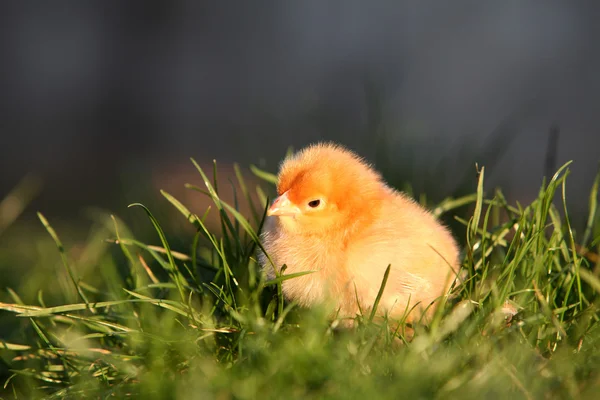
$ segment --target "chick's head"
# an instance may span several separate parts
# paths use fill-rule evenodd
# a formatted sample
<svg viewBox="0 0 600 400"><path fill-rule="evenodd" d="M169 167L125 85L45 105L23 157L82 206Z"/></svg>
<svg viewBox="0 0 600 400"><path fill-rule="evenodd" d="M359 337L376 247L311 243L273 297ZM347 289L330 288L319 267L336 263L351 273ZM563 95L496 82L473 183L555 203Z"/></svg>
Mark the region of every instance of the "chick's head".
<svg viewBox="0 0 600 400"><path fill-rule="evenodd" d="M382 195L385 186L382 182L380 176L357 156L348 150L334 144L318 144L309 147L284 160L280 169L277 188L278 196L268 210L267 215L278 218L283 228L297 233L312 234L323 233L347 228L368 219L376 210L378 200Z"/></svg>

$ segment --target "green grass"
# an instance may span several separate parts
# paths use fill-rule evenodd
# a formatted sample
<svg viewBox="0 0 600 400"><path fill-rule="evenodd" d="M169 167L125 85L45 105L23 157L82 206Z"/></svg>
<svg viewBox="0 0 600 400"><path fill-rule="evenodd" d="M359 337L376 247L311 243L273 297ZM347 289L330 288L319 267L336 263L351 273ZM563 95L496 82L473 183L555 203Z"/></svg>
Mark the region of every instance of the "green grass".
<svg viewBox="0 0 600 400"><path fill-rule="evenodd" d="M206 214L198 215L164 191L164 200L192 230L177 232L164 231L165 219L173 216L133 204L128 214L152 229L137 235L119 218L96 211L89 216L95 222L88 233L64 231L39 213L38 232L4 234L0 264L8 286L0 296L0 374L4 377L2 398L142 398L146 399L195 398L241 399L276 398L595 398L600 388L600 334L598 309L600 300L600 213L596 213L599 179L591 190L587 223L580 231L570 225L566 203L567 165L541 187L538 198L527 206L508 203L500 191L485 197L484 172L481 168L476 193L430 205L438 218L453 216L465 226L462 276L430 326L415 325L415 338L402 344L403 332L390 332L385 322L357 315L358 329L348 331L336 329L337 321L329 321L322 309L305 310L283 301L280 283L292 275L265 282L254 256L259 245L257 235L265 213L266 198L273 176L254 169L266 181L264 190L247 187L240 172L234 205L220 201L215 169L208 175L195 163L199 180L188 188L211 198L214 204L208 212L220 214L220 227L206 225ZM8 208L0 202L0 214L12 223L22 208ZM237 212L242 201L250 204L250 216ZM8 268L26 264L19 272Z"/></svg>

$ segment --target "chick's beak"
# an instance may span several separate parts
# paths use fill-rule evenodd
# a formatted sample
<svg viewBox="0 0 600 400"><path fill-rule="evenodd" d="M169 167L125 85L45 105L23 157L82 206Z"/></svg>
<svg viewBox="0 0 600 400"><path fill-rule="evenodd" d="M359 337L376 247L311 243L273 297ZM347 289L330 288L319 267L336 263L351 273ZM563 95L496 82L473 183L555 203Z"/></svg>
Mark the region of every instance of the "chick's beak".
<svg viewBox="0 0 600 400"><path fill-rule="evenodd" d="M289 200L288 196L288 192L284 192L283 194L276 198L270 207L267 211L267 216L294 216L300 213L300 209Z"/></svg>

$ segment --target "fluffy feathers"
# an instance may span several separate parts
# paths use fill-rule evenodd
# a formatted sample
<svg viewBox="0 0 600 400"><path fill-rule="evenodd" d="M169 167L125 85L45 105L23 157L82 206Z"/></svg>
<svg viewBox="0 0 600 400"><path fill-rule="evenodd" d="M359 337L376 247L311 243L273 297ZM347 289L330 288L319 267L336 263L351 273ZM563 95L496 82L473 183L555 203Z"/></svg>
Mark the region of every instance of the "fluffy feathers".
<svg viewBox="0 0 600 400"><path fill-rule="evenodd" d="M318 304L329 304L343 316L351 317L372 307L380 287L385 270L391 264L390 275L378 309L379 314L386 312L392 317L401 318L407 309L418 303L417 310L426 308L435 300L443 295L455 277L459 265L457 245L449 232L428 212L412 200L387 186L379 174L352 152L334 144L315 144L282 161L278 179L278 197L270 207L261 238L265 249L278 269L285 263L287 274L305 271L317 272L284 281L281 288L286 297L308 307ZM262 253L260 259L266 274L272 278L276 274ZM408 321L422 314L414 311L409 316Z"/></svg>

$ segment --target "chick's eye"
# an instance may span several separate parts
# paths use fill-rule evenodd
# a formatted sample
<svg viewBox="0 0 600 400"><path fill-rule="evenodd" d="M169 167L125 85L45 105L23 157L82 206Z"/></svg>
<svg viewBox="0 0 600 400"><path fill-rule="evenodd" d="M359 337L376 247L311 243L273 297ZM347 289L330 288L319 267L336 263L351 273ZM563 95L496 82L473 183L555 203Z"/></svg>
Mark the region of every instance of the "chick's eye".
<svg viewBox="0 0 600 400"><path fill-rule="evenodd" d="M318 207L320 204L321 202L318 198L317 200L313 200L308 203L309 207L314 208Z"/></svg>

